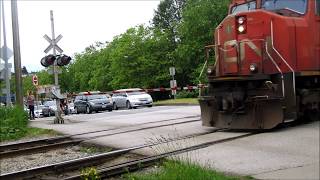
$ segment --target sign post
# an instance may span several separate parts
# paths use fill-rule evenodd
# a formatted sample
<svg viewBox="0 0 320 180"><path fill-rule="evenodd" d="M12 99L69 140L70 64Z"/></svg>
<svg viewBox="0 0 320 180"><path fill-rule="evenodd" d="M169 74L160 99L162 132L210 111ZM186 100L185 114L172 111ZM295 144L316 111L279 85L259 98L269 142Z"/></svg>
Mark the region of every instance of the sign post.
<svg viewBox="0 0 320 180"><path fill-rule="evenodd" d="M8 62L9 60L12 56L12 50L7 47L6 34L5 20L4 5L3 1L1 1L2 20L3 30L3 42L4 44L2 48L1 49L1 57L4 61L4 78L6 86L6 106L11 106L11 104L10 81L11 69L9 68L9 64Z"/></svg>
<svg viewBox="0 0 320 180"><path fill-rule="evenodd" d="M55 39L54 25L53 12L51 9L50 13L51 27L52 34L52 38L45 34L43 37L51 44L43 51L46 53L48 53L52 48L53 54L53 56L56 56L56 50L60 53L64 52L63 51L57 44L57 43L62 37L62 35L60 35L56 38ZM62 124L64 123L64 119L61 117L60 100L61 99L56 98L56 100L57 112L55 113L56 119L55 117L54 123ZM54 61L53 70L54 75L55 85L57 88L57 93L60 94L60 92L58 80L58 70L57 61Z"/></svg>
<svg viewBox="0 0 320 180"><path fill-rule="evenodd" d="M171 77L172 75L172 80L170 80L170 86L172 94L175 100L176 96L177 83L175 79L174 80L175 71L175 67L170 67L169 70Z"/></svg>

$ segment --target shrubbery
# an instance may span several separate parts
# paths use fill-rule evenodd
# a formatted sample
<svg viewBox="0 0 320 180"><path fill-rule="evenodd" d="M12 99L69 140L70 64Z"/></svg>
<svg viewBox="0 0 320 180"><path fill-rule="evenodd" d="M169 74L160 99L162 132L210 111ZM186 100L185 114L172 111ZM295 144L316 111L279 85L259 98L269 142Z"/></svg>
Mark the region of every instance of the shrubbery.
<svg viewBox="0 0 320 180"><path fill-rule="evenodd" d="M197 98L199 94L199 91L197 90L189 91L184 90L177 92L176 98L180 99L181 98Z"/></svg>
<svg viewBox="0 0 320 180"><path fill-rule="evenodd" d="M17 139L24 136L27 131L28 117L27 111L26 113L22 108L16 107L0 107L0 142L7 140L13 139Z"/></svg>

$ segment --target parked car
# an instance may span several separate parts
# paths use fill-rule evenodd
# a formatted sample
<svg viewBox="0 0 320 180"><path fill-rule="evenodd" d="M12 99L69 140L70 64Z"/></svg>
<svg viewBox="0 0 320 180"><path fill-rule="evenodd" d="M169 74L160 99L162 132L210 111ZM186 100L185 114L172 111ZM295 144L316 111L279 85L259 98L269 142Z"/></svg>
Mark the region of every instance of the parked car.
<svg viewBox="0 0 320 180"><path fill-rule="evenodd" d="M74 103L69 103L68 106L69 114L73 114L77 113L74 106Z"/></svg>
<svg viewBox="0 0 320 180"><path fill-rule="evenodd" d="M45 101L43 104L44 107L42 109L43 116L47 117L55 115L55 111L57 111L56 101L55 100L51 100L49 101Z"/></svg>
<svg viewBox="0 0 320 180"><path fill-rule="evenodd" d="M77 114L78 113L86 113L88 114L93 112L93 111L97 112L106 110L111 111L113 110L113 102L111 96L106 94L96 94L86 93L88 94L83 94L76 96L74 103L74 108Z"/></svg>
<svg viewBox="0 0 320 180"><path fill-rule="evenodd" d="M153 101L152 97L143 90L139 88L136 88L132 89L123 89L115 91L112 97L113 99L113 109L123 108L124 107L128 109L144 106L152 107L153 103Z"/></svg>
<svg viewBox="0 0 320 180"><path fill-rule="evenodd" d="M34 111L36 119L37 118L43 117L43 108L46 106L42 105L37 105L39 106L35 106Z"/></svg>

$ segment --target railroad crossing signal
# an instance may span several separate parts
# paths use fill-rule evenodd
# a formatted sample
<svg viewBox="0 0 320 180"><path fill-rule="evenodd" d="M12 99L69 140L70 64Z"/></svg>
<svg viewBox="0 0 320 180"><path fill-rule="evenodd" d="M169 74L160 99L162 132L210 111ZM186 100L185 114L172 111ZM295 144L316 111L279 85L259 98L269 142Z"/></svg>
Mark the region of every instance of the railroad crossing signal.
<svg viewBox="0 0 320 180"><path fill-rule="evenodd" d="M50 67L48 66L53 65L55 60L56 60L56 56L49 54L51 55L48 55L42 58L40 62L42 66L46 67Z"/></svg>
<svg viewBox="0 0 320 180"><path fill-rule="evenodd" d="M71 62L71 57L70 57L66 55L60 55L58 56L57 57L57 65L59 66L63 66L69 64L70 60Z"/></svg>
<svg viewBox="0 0 320 180"><path fill-rule="evenodd" d="M38 77L35 75L32 76L32 81L34 86L38 86Z"/></svg>
<svg viewBox="0 0 320 180"><path fill-rule="evenodd" d="M56 65L61 66L67 65L71 61L71 57L70 57L66 55L57 55L54 53L55 54L50 54L42 58L40 62L42 66L47 67L48 67L55 64L54 63L56 60ZM60 34L57 38L53 39L52 39L47 35L45 34L43 37L51 44L43 51L46 53L47 53L52 49L57 50L60 54L64 51L56 44L62 39L63 36Z"/></svg>
<svg viewBox="0 0 320 180"><path fill-rule="evenodd" d="M46 53L47 53L52 49L53 49L54 46L56 50L60 53L64 52L63 51L57 44L62 38L63 36L61 34L56 38L53 40L47 35L45 34L43 37L51 44L43 51Z"/></svg>

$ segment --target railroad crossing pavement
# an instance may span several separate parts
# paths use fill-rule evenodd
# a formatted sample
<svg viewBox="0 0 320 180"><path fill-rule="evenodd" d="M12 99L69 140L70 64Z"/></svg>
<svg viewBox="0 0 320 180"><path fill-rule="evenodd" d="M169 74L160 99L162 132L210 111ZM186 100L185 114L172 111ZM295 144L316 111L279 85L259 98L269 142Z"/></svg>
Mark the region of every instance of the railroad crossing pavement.
<svg viewBox="0 0 320 180"><path fill-rule="evenodd" d="M243 175L250 175L258 179L319 179L319 121L311 123L287 128L278 129L274 131L256 135L208 147L194 152L181 155L180 158L187 158L202 165L209 166L220 171ZM72 121L63 125L59 124L53 124L52 120L40 119L32 122L31 125L35 127L47 128L56 130L66 134L71 134L113 128L133 129L139 127L144 127L167 124L175 122L181 122L196 119L194 116L200 115L200 110L198 106L177 106L171 107L162 106L158 107L116 111L86 115L78 115L66 116ZM161 127L105 137L101 137L90 141L90 142L117 148L124 148L142 144L147 141L154 140L162 136L166 138L171 137L182 136L209 131L213 129L202 127L200 121ZM160 149L169 149L174 146L181 147L223 138L237 136L246 132L219 132L217 133L209 134L187 140L182 140L174 143L161 146ZM135 152L147 155L155 153L154 149L146 148ZM169 121L137 126L140 123L153 122L167 119L174 119ZM186 117L185 119L176 119Z"/></svg>

